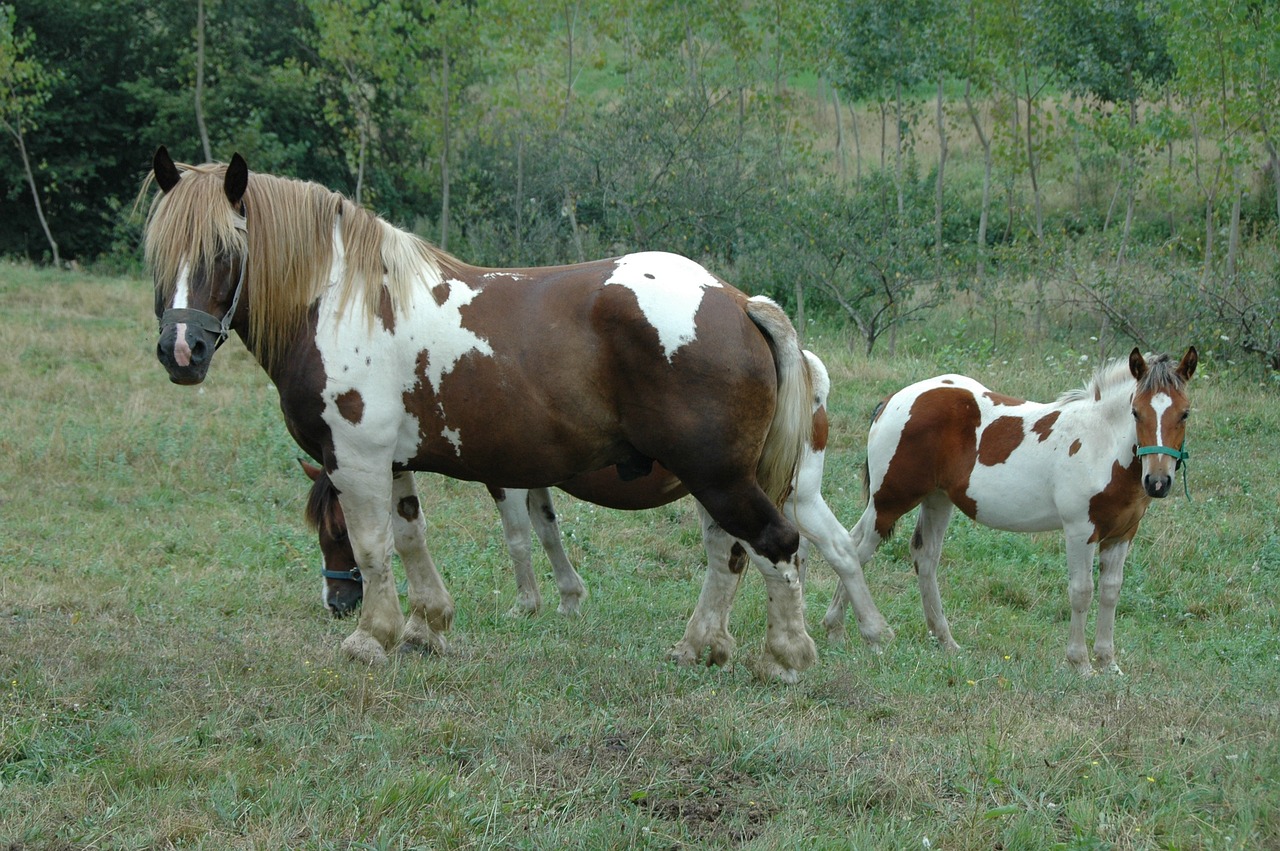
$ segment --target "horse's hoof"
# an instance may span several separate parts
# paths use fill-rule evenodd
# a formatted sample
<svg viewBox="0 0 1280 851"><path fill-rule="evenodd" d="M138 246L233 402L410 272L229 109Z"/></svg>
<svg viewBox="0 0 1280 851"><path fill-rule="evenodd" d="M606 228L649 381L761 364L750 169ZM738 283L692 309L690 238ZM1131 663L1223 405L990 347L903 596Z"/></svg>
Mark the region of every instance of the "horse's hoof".
<svg viewBox="0 0 1280 851"><path fill-rule="evenodd" d="M538 612L539 606L528 607L527 605L517 602L506 614L510 619L524 619L534 617Z"/></svg>
<svg viewBox="0 0 1280 851"><path fill-rule="evenodd" d="M388 659L386 652L381 643L371 635L365 632L357 631L345 639L341 646L343 652L352 660L371 665L378 665L386 663Z"/></svg>
<svg viewBox="0 0 1280 851"><path fill-rule="evenodd" d="M678 666L687 667L695 665L698 660L700 655L699 651L686 642L682 641L673 647L668 654L668 658Z"/></svg>
<svg viewBox="0 0 1280 851"><path fill-rule="evenodd" d="M443 655L447 653L448 643L445 637L441 634L432 630L425 622L412 620L406 626L403 637L404 646L411 647L425 653L437 655Z"/></svg>

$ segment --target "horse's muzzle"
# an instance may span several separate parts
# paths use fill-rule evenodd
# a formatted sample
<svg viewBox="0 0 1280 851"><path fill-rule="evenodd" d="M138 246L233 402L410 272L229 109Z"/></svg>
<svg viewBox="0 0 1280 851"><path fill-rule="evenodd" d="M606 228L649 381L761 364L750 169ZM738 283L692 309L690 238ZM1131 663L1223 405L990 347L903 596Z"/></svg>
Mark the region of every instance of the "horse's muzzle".
<svg viewBox="0 0 1280 851"><path fill-rule="evenodd" d="M1146 492L1150 497L1157 498L1165 498L1171 493L1173 480L1171 475L1147 475L1143 477L1143 485Z"/></svg>
<svg viewBox="0 0 1280 851"><path fill-rule="evenodd" d="M335 618L344 618L355 612L362 602L363 592L363 585L357 581L335 580L326 580L323 591L323 601L326 607Z"/></svg>
<svg viewBox="0 0 1280 851"><path fill-rule="evenodd" d="M187 323L178 323L162 326L156 352L158 360L166 369L172 382L181 385L192 385L201 383L206 376L217 342L217 337L203 329ZM183 334L179 336L179 328L183 329Z"/></svg>

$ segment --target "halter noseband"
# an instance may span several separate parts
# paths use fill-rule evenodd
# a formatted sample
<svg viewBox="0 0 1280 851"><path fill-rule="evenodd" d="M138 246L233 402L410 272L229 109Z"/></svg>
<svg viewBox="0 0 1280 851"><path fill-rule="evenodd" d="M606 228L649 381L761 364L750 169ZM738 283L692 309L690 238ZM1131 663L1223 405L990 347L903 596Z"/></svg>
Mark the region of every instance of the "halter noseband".
<svg viewBox="0 0 1280 851"><path fill-rule="evenodd" d="M1175 472L1189 459L1189 454L1185 449L1185 442L1177 449L1160 445L1138 447L1135 454L1139 457L1155 454L1163 454L1168 455L1176 459ZM1189 487L1187 480L1187 473L1185 469L1183 471L1184 493L1187 499L1190 500Z"/></svg>
<svg viewBox="0 0 1280 851"><path fill-rule="evenodd" d="M162 313L159 323L161 329L170 324L187 323L217 336L214 348L215 352L230 335L230 327L237 309L244 283L247 266L247 253L241 259L239 275L228 310L219 318L205 311L192 308L169 308ZM241 218L234 223L235 228L247 234L247 222L244 215L244 207L241 203Z"/></svg>
<svg viewBox="0 0 1280 851"><path fill-rule="evenodd" d="M324 578L352 581L363 583L363 576L358 566L346 571L339 571L327 569L322 569L321 573Z"/></svg>

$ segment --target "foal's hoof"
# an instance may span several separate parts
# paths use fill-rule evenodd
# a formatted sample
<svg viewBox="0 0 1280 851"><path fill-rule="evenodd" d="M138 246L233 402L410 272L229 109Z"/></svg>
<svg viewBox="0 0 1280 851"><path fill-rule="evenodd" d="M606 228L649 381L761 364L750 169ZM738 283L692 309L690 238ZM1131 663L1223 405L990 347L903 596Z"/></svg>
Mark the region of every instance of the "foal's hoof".
<svg viewBox="0 0 1280 851"><path fill-rule="evenodd" d="M345 639L341 646L343 652L352 660L371 665L378 665L386 663L388 659L386 652L381 643L368 633L357 631Z"/></svg>

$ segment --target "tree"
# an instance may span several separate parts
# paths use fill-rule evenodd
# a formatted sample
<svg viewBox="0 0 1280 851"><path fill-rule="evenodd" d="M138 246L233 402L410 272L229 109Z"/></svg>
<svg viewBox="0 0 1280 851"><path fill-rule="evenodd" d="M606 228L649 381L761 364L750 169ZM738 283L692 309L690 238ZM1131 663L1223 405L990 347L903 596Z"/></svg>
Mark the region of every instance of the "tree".
<svg viewBox="0 0 1280 851"><path fill-rule="evenodd" d="M15 33L14 7L0 4L0 126L11 138L18 150L37 216L49 245L54 266L61 266L59 247L50 229L26 143L27 133L36 128L36 117L40 106L48 100L54 76L29 54L35 39L33 32Z"/></svg>

